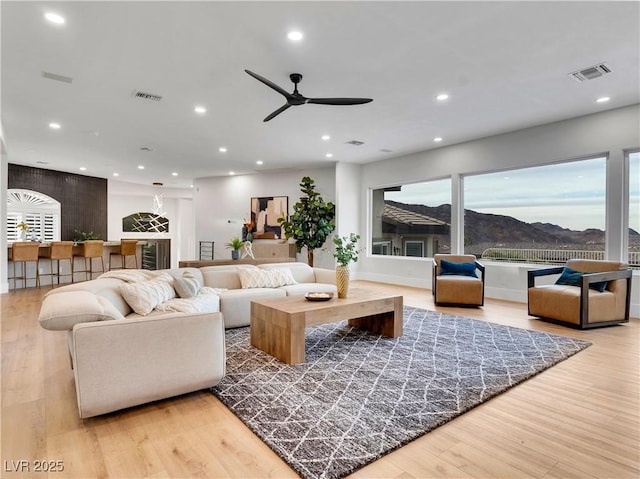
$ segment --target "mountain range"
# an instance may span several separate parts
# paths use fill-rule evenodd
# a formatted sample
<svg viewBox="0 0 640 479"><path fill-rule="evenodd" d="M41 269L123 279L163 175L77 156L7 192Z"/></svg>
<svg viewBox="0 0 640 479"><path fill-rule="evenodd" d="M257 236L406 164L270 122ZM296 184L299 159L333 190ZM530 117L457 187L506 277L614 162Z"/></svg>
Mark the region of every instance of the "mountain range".
<svg viewBox="0 0 640 479"><path fill-rule="evenodd" d="M465 241L466 245L499 246L507 247L514 244L521 246L526 245L531 248L549 248L556 247L582 249L601 249L605 242L605 232L595 228L591 228L580 231L573 230L549 223L528 223L510 216L493 214L481 213L472 210L464 209ZM386 203L403 209L431 217L450 224L451 220L451 204L445 204L435 207L413 204L408 204L387 200ZM630 244L640 243L640 234L634 230L630 229Z"/></svg>

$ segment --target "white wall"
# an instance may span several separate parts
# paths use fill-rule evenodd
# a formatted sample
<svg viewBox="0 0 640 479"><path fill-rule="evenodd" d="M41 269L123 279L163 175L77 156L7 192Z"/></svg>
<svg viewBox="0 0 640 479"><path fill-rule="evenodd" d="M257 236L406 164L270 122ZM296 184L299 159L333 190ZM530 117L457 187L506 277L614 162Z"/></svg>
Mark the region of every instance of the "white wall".
<svg viewBox="0 0 640 479"><path fill-rule="evenodd" d="M353 205L358 205L358 200L360 196L360 191L361 165L357 165L338 162L336 166L335 183L336 181L336 229L335 233L341 236L347 236L352 233L361 234L360 247L366 246L367 238L361 233L360 222L360 208ZM350 265L350 271L353 273L357 272L359 261Z"/></svg>
<svg viewBox="0 0 640 479"><path fill-rule="evenodd" d="M335 168L333 165L328 168L247 175L201 178L197 179L194 184L194 200L196 224L196 241L214 241L214 259L229 259L232 253L224 246L232 237L241 235L243 220L250 218L250 197L288 196L289 213L293 212L293 206L302 195L299 184L303 176L310 176L315 182L317 191L325 201L335 202L336 193ZM316 249L314 253L314 266L334 268L333 257ZM306 262L306 250L298 255L298 261Z"/></svg>
<svg viewBox="0 0 640 479"><path fill-rule="evenodd" d="M388 160L363 165L361 169L360 206L360 232L367 232L370 224L370 189L450 176L455 184L461 175L535 165L602 154L609 156L607 170L609 174L607 198L607 255L613 259L625 258L623 235L626 219L621 203L622 173L624 169L624 150L640 147L640 105L627 107L486 138ZM358 278L431 288L431 260L412 258L369 256L359 262ZM487 287L485 294L489 297L526 302L526 270L527 266L491 265L487 270ZM640 276L635 275L632 298L632 314L636 317L640 316ZM456 229L456 221L452 221L452 238L462 238L462 232ZM453 241L455 248L460 242Z"/></svg>
<svg viewBox="0 0 640 479"><path fill-rule="evenodd" d="M177 267L180 260L193 259L196 253L193 248L193 239L195 235L195 227L192 196L193 192L189 190L148 186L108 180L108 239L115 241L125 238L166 238L171 239L171 267ZM162 195L162 211L169 220L169 232L160 234L136 233L123 233L122 228L122 218L138 212L153 212L154 206L154 199L155 195Z"/></svg>

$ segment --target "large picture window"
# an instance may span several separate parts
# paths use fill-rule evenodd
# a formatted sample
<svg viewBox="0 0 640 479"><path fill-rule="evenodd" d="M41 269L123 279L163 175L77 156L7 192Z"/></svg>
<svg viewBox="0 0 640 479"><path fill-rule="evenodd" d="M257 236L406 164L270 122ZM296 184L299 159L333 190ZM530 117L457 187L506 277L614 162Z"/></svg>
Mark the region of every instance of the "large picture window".
<svg viewBox="0 0 640 479"><path fill-rule="evenodd" d="M435 253L450 252L451 184L450 178L376 189L372 190L372 238L371 251L373 255L386 255L424 257L432 257Z"/></svg>
<svg viewBox="0 0 640 479"><path fill-rule="evenodd" d="M605 218L606 158L602 157L570 162L464 177L464 250L486 260L555 263L563 263L570 258L604 259L605 245Z"/></svg>
<svg viewBox="0 0 640 479"><path fill-rule="evenodd" d="M629 235L628 239L629 255L629 264L635 268L640 268L640 152L634 152L629 154Z"/></svg>

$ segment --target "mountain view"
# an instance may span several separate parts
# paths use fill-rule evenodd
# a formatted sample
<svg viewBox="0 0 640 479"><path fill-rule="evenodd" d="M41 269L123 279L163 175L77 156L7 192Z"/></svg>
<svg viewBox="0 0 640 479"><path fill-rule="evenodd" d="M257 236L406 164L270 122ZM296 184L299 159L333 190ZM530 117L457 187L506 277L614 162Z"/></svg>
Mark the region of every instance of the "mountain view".
<svg viewBox="0 0 640 479"><path fill-rule="evenodd" d="M465 209L464 228L465 240L465 252L480 255L486 249L492 247L512 248L588 250L603 251L605 243L605 232L598 229L588 229L581 231L571 230L558 225L547 223L528 223L510 216L480 213L472 210ZM451 218L451 204L445 204L435 207L413 204L408 204L387 200L385 203L410 211L435 218L450 224ZM635 250L640 249L640 233L630 229L630 249ZM440 246L448 247L450 240L447 236L440 238Z"/></svg>

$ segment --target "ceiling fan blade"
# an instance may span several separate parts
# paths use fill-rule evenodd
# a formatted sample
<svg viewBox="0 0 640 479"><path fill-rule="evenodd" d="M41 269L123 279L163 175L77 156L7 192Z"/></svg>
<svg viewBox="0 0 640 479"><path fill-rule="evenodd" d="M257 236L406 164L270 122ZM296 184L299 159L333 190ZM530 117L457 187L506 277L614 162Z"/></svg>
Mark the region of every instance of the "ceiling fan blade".
<svg viewBox="0 0 640 479"><path fill-rule="evenodd" d="M249 70L245 70L245 72L259 81L263 83L279 93L289 100L292 94L286 91L279 86L267 79Z"/></svg>
<svg viewBox="0 0 640 479"><path fill-rule="evenodd" d="M306 103L316 104L333 105L352 105L368 103L374 100L365 98L364 98L308 98Z"/></svg>
<svg viewBox="0 0 640 479"><path fill-rule="evenodd" d="M280 108L268 115L263 121L264 122L266 122L272 119L287 109L292 105L288 104L285 104Z"/></svg>

